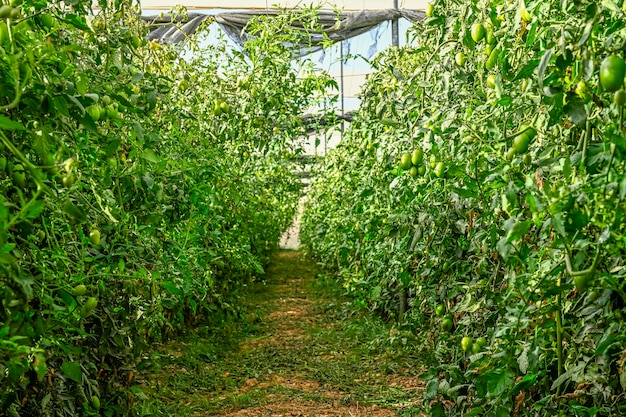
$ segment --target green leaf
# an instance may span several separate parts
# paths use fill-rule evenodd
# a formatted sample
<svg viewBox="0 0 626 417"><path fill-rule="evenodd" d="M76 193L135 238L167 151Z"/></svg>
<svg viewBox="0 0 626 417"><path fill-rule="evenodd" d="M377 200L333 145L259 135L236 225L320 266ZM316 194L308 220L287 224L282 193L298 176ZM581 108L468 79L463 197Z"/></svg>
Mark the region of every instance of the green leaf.
<svg viewBox="0 0 626 417"><path fill-rule="evenodd" d="M64 20L68 23L77 28L81 30L89 31L90 29L89 27L82 18L81 16L74 14L66 14Z"/></svg>
<svg viewBox="0 0 626 417"><path fill-rule="evenodd" d="M540 90L543 90L544 79L545 77L545 73L551 57L553 53L552 49L547 49L544 53L539 64L538 69L538 81Z"/></svg>
<svg viewBox="0 0 626 417"><path fill-rule="evenodd" d="M184 294L182 290L171 281L165 281L160 284L169 292L177 296L183 296Z"/></svg>
<svg viewBox="0 0 626 417"><path fill-rule="evenodd" d="M567 103L563 109L568 116L569 120L573 123L577 125L581 125L585 123L587 119L587 112L583 100L579 97L573 94L568 94Z"/></svg>
<svg viewBox="0 0 626 417"><path fill-rule="evenodd" d="M5 130L25 130L26 128L19 122L10 119L3 115L0 115L0 129Z"/></svg>
<svg viewBox="0 0 626 417"><path fill-rule="evenodd" d="M155 154L152 150L148 149L144 149L139 155L141 158L149 162L154 163L159 163L161 160L161 158Z"/></svg>
<svg viewBox="0 0 626 417"><path fill-rule="evenodd" d="M563 213L558 213L554 215L550 218L550 223L554 228L561 236L565 236L566 234L565 229L565 225Z"/></svg>
<svg viewBox="0 0 626 417"><path fill-rule="evenodd" d="M436 398L437 394L438 388L439 383L437 378L436 378L429 380L426 387L425 399L429 400L432 399Z"/></svg>
<svg viewBox="0 0 626 417"><path fill-rule="evenodd" d="M503 393L507 392L509 388L513 385L514 379L514 374L509 370L500 369L496 369L496 370L487 375L487 382L486 386L487 390L487 398L495 398L500 397Z"/></svg>
<svg viewBox="0 0 626 417"><path fill-rule="evenodd" d="M63 374L72 380L78 383L82 382L82 372L80 364L77 362L64 362L61 367Z"/></svg>
<svg viewBox="0 0 626 417"><path fill-rule="evenodd" d="M29 219L33 219L39 216L42 212L45 206L45 204L44 200L38 200L33 203L33 204L29 206L28 214L25 216Z"/></svg>
<svg viewBox="0 0 626 417"><path fill-rule="evenodd" d="M465 198L476 198L478 197L478 193L474 191L462 188L452 187L452 191L460 196L460 197Z"/></svg>
<svg viewBox="0 0 626 417"><path fill-rule="evenodd" d="M519 222L509 230L507 237L507 244L526 235L532 224L532 221L528 220L524 220L526 221Z"/></svg>
<svg viewBox="0 0 626 417"><path fill-rule="evenodd" d="M524 390L526 390L535 385L537 380L537 374L531 374L524 376L513 388L511 394L513 396L520 392Z"/></svg>

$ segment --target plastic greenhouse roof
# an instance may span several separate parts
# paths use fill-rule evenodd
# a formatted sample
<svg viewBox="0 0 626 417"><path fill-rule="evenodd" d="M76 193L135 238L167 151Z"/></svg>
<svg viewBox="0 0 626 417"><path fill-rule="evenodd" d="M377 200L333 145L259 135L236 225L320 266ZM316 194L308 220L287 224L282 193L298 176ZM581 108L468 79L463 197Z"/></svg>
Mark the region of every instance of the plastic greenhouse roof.
<svg viewBox="0 0 626 417"><path fill-rule="evenodd" d="M279 8L285 7L290 8L314 5L319 4L322 9L331 10L339 9L342 10L378 10L395 8L394 0L344 0L317 2L313 1L291 0L284 0L280 1L274 0L201 0L146 0L141 2L142 9L147 10L168 10L178 5L182 5L188 9L239 9L246 10L271 9L278 5ZM426 8L428 0L397 0L398 8L405 9L414 9L418 10Z"/></svg>

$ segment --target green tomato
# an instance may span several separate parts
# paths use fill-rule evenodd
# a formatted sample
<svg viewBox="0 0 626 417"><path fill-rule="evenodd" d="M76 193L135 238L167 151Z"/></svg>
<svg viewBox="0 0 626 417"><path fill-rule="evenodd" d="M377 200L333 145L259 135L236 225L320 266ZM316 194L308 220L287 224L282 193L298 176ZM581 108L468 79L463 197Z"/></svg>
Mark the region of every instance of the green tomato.
<svg viewBox="0 0 626 417"><path fill-rule="evenodd" d="M2 5L4 6L0 6L0 19L10 19L13 11L13 7L9 5Z"/></svg>
<svg viewBox="0 0 626 417"><path fill-rule="evenodd" d="M89 297L91 298L88 298L84 305L87 309L92 310L94 310L97 306L98 302L97 298L93 297Z"/></svg>
<svg viewBox="0 0 626 417"><path fill-rule="evenodd" d="M89 234L89 239L91 243L95 246L96 246L100 245L101 239L101 235L99 230L97 229L92 229Z"/></svg>
<svg viewBox="0 0 626 417"><path fill-rule="evenodd" d="M470 337L466 336L464 336L461 340L461 347L464 352L466 352L471 349L472 344L472 340Z"/></svg>
<svg viewBox="0 0 626 417"><path fill-rule="evenodd" d="M98 105L94 105L87 107L86 111L91 117L93 121L98 121L102 118L103 114L103 109Z"/></svg>
<svg viewBox="0 0 626 417"><path fill-rule="evenodd" d="M74 174L72 173L70 173L62 177L62 183L64 187L69 188L73 186L75 182L76 179Z"/></svg>
<svg viewBox="0 0 626 417"><path fill-rule="evenodd" d="M53 28L54 24L54 19L52 15L47 13L43 13L39 15L38 14L37 19L40 25L44 28L49 29Z"/></svg>
<svg viewBox="0 0 626 417"><path fill-rule="evenodd" d="M411 154L407 153L405 153L401 155L400 166L403 170L408 170L410 169L412 164L411 161Z"/></svg>
<svg viewBox="0 0 626 417"><path fill-rule="evenodd" d="M434 174L435 172L436 177L441 178L444 176L445 172L445 168L443 162L439 161L436 165L434 169Z"/></svg>
<svg viewBox="0 0 626 417"><path fill-rule="evenodd" d="M418 177L419 173L418 168L416 166L412 166L409 170L409 175L414 178Z"/></svg>
<svg viewBox="0 0 626 417"><path fill-rule="evenodd" d="M486 31L484 25L481 23L474 23L471 28L470 33L471 37L474 41L475 43L479 43L485 36L486 35Z"/></svg>
<svg viewBox="0 0 626 417"><path fill-rule="evenodd" d="M411 163L416 166L420 164L423 160L423 152L421 148L417 148L413 150L411 157Z"/></svg>
<svg viewBox="0 0 626 417"><path fill-rule="evenodd" d="M493 74L489 74L486 80L487 86L492 89L495 88L496 84L496 76Z"/></svg>
<svg viewBox="0 0 626 417"><path fill-rule="evenodd" d="M445 306L446 305L440 304L436 306L435 311L436 316L440 317L444 315L446 310Z"/></svg>
<svg viewBox="0 0 626 417"><path fill-rule="evenodd" d="M510 162L511 161L514 159L516 152L514 148L512 147L510 148L509 148L505 155L506 160Z"/></svg>
<svg viewBox="0 0 626 417"><path fill-rule="evenodd" d="M574 277L574 283L576 288L579 292L583 292L590 286L592 279L592 274L587 274L583 275L579 275Z"/></svg>
<svg viewBox="0 0 626 417"><path fill-rule="evenodd" d="M455 56L455 62L457 66L461 67L465 64L466 60L466 55L462 52L458 52Z"/></svg>
<svg viewBox="0 0 626 417"><path fill-rule="evenodd" d="M486 346L487 346L487 341L485 337L480 337L476 339L475 344L476 344L482 348Z"/></svg>
<svg viewBox="0 0 626 417"><path fill-rule="evenodd" d="M441 329L445 332L450 333L452 332L454 328L454 324L451 318L447 317L443 319L441 323Z"/></svg>
<svg viewBox="0 0 626 417"><path fill-rule="evenodd" d="M26 178L25 173L21 170L16 170L14 167L12 178L15 185L21 188L25 188L26 186ZM20 165L16 165L20 167L22 166Z"/></svg>
<svg viewBox="0 0 626 417"><path fill-rule="evenodd" d="M75 296L82 296L86 294L87 288L85 285L81 284L74 286L72 293Z"/></svg>
<svg viewBox="0 0 626 417"><path fill-rule="evenodd" d="M623 86L626 73L626 63L620 56L612 55L603 60L600 66L600 70L599 75L600 83L603 89L608 92L613 92L618 90Z"/></svg>
<svg viewBox="0 0 626 417"><path fill-rule="evenodd" d="M626 93L622 88L614 93L614 102L617 106L622 107L626 104Z"/></svg>

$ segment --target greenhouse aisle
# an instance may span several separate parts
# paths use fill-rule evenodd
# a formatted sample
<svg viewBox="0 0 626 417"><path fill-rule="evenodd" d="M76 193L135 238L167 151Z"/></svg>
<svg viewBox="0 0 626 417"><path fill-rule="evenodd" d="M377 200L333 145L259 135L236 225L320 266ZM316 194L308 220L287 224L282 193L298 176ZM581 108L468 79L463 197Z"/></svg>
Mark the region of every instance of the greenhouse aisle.
<svg viewBox="0 0 626 417"><path fill-rule="evenodd" d="M418 376L422 371L412 353L390 344L389 326L371 317L349 316L347 302L340 297L340 289L322 277L317 279L314 264L299 251L281 250L268 269L265 283L256 285L247 300L249 315L244 326L233 334L223 334L216 338L225 346L215 346L211 337L170 342L160 350L160 371L150 376L150 384L168 413L202 416L246 417L273 416L358 416L365 417L418 416L417 408L424 385Z"/></svg>

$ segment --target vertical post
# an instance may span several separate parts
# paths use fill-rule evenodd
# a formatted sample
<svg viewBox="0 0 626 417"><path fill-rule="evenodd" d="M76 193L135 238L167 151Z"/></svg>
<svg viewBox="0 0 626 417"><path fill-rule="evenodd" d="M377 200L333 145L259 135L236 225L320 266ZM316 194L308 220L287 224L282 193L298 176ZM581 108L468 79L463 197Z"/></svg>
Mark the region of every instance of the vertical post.
<svg viewBox="0 0 626 417"><path fill-rule="evenodd" d="M345 93L344 88L344 57L343 44L343 40L339 42L340 68L340 105L342 121L341 122L341 139L343 139L345 124L344 115L345 117L345 104L344 97Z"/></svg>
<svg viewBox="0 0 626 417"><path fill-rule="evenodd" d="M392 20L392 46L396 47L399 46L399 26L398 19L396 18ZM394 0L393 5L394 10L398 11L398 0Z"/></svg>

